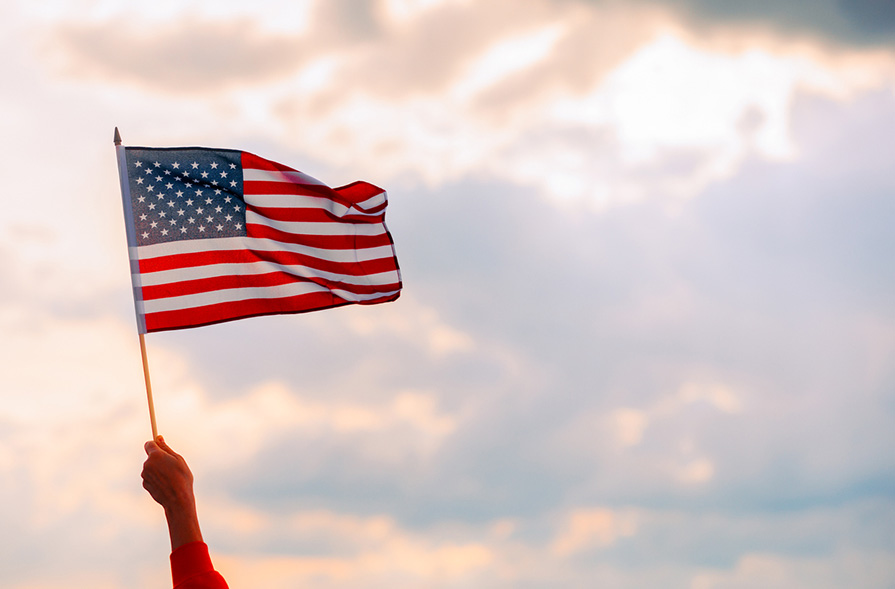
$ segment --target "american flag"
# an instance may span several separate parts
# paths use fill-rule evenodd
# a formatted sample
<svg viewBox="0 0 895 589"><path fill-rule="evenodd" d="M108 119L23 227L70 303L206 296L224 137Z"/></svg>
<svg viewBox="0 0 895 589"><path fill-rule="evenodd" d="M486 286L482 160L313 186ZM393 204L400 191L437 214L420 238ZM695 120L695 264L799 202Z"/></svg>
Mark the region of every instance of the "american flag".
<svg viewBox="0 0 895 589"><path fill-rule="evenodd" d="M143 333L199 326L253 316L303 312L350 304L373 304L398 299L402 286L393 241L385 225L386 191L363 181L333 189L304 173L243 151L200 148L148 148L119 146L119 164L139 333Z"/></svg>

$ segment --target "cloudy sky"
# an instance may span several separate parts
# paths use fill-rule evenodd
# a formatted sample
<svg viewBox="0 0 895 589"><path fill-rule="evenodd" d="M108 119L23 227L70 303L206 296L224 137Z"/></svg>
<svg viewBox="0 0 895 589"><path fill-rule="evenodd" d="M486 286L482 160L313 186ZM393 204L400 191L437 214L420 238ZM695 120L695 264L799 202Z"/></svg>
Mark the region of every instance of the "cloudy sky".
<svg viewBox="0 0 895 589"><path fill-rule="evenodd" d="M886 0L361 0L215 1L9 0L0 4L3 214L0 223L0 586L12 588L151 588L169 584L167 537L161 510L139 486L143 443L150 435L133 311L112 134L117 125L128 145L236 147L293 166L335 186L362 178L389 190L388 220L404 275L405 293L393 304L257 319L147 337L160 432L194 467L202 526L216 563L234 588L866 588L895 587L895 177L891 165L895 120L895 9Z"/></svg>

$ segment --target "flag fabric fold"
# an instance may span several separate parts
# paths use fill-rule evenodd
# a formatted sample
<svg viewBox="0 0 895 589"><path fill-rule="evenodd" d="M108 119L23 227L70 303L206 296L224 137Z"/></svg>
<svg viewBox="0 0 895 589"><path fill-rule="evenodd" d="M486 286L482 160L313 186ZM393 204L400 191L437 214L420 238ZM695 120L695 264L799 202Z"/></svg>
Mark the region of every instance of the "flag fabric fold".
<svg viewBox="0 0 895 589"><path fill-rule="evenodd" d="M201 148L152 148L119 146L119 164L138 328L141 333L187 328L261 315L304 312L351 304L374 304L398 299L403 284L392 237L385 224L386 191L367 182L357 182L334 189L299 171L243 151Z"/></svg>

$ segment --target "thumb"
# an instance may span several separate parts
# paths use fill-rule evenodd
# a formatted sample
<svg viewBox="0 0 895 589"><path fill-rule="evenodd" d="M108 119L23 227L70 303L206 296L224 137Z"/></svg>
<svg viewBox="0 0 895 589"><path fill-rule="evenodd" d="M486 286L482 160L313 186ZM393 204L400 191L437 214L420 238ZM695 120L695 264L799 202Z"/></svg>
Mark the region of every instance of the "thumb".
<svg viewBox="0 0 895 589"><path fill-rule="evenodd" d="M144 449L147 455L151 455L154 452L163 451L156 442L151 440L144 443Z"/></svg>

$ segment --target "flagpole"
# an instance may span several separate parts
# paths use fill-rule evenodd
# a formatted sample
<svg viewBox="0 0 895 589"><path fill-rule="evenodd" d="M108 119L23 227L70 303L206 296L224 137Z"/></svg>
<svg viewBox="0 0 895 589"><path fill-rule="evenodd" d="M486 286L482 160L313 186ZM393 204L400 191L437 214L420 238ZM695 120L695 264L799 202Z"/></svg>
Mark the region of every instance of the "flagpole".
<svg viewBox="0 0 895 589"><path fill-rule="evenodd" d="M132 282L139 340L152 434L154 441L158 438L157 426L152 393L144 334L145 330L145 323L140 314L140 303L137 296L140 291L139 284L133 283L135 274L132 267ZM131 211L130 192L127 176L126 160L125 153L117 126L114 132L114 143L116 147L116 151L122 195L123 208L125 216L125 224L129 249L129 258L136 245L136 241L133 228L133 219L128 217ZM135 264L132 259L131 265Z"/></svg>
<svg viewBox="0 0 895 589"><path fill-rule="evenodd" d="M158 434L153 399L148 364L145 341L144 334L140 333L139 338L143 368L151 427L154 441L158 438Z"/></svg>

